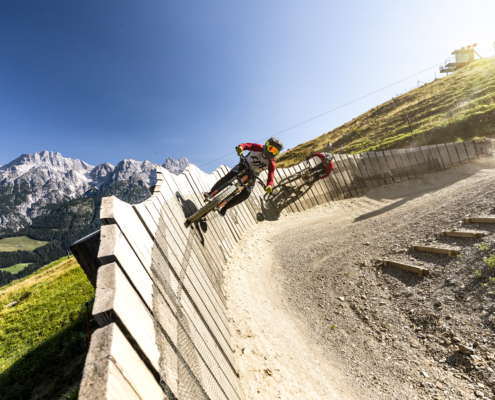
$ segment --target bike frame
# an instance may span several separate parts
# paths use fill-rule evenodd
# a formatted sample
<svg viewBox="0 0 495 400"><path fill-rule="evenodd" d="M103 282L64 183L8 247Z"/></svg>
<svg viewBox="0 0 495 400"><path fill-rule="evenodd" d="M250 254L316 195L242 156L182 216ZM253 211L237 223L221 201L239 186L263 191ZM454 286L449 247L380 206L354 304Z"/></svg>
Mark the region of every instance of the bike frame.
<svg viewBox="0 0 495 400"><path fill-rule="evenodd" d="M244 156L240 156L241 159L245 167L234 177L212 193L206 200L209 200L229 186L235 184L237 188L235 192L221 203L218 207L221 209L236 196L243 190L250 186L254 182L259 179L251 170ZM237 183L233 183L236 181L237 179Z"/></svg>
<svg viewBox="0 0 495 400"><path fill-rule="evenodd" d="M310 171L311 167L312 166L308 165L301 171L299 171L281 181L281 183L287 180L286 184L287 183L291 183L299 179L300 179L304 182L306 182L305 178L312 174L310 174Z"/></svg>

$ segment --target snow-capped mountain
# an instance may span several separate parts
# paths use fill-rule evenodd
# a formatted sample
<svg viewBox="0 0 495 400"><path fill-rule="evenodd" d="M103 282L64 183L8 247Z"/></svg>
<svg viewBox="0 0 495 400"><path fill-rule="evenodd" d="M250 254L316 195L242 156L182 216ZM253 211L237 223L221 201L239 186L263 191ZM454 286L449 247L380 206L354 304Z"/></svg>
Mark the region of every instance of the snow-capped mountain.
<svg viewBox="0 0 495 400"><path fill-rule="evenodd" d="M185 157L182 157L176 160L172 158L167 158L165 162L162 166L169 171L174 174L178 175L184 171L190 163Z"/></svg>
<svg viewBox="0 0 495 400"><path fill-rule="evenodd" d="M25 154L5 165L0 167L0 229L9 228L16 230L30 223L32 219L49 211L46 206L82 197L95 196L107 190L119 197L131 203L137 203L149 197L149 192L148 188L156 183L156 169L158 165L147 161L123 160L115 166L108 163L103 163L95 167L76 159L65 158L58 152L43 151L32 154ZM178 160L168 158L162 166L173 173L179 174L189 165L189 161L184 157Z"/></svg>

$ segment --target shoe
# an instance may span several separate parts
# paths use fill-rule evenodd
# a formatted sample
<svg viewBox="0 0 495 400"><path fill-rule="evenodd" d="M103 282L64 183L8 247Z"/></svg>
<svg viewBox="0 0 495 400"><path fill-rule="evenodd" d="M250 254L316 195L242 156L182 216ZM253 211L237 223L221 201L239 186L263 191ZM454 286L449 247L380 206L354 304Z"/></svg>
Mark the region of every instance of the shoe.
<svg viewBox="0 0 495 400"><path fill-rule="evenodd" d="M206 192L203 192L204 202L209 202L210 200L210 194Z"/></svg>
<svg viewBox="0 0 495 400"><path fill-rule="evenodd" d="M226 213L227 213L227 209L226 208L222 208L219 212L220 216L225 217Z"/></svg>

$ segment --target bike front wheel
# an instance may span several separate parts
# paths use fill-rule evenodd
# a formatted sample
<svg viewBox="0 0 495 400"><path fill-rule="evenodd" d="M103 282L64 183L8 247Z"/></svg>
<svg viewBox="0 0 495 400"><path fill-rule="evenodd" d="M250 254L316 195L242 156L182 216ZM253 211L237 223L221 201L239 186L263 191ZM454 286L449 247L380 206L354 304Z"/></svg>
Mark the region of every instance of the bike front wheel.
<svg viewBox="0 0 495 400"><path fill-rule="evenodd" d="M318 178L319 177L314 174L308 174L310 175L306 175L303 179L304 182L309 184L315 182Z"/></svg>
<svg viewBox="0 0 495 400"><path fill-rule="evenodd" d="M220 205L225 200L234 193L237 189L235 185L231 185L218 194L212 198L212 200L186 220L191 224L195 222L205 216L210 212L216 207Z"/></svg>

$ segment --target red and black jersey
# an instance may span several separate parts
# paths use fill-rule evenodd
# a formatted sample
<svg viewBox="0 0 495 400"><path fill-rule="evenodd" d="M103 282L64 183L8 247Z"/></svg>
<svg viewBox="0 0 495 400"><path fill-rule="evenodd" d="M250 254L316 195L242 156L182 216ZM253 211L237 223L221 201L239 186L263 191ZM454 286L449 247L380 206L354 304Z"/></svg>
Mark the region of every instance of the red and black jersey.
<svg viewBox="0 0 495 400"><path fill-rule="evenodd" d="M267 185L273 187L274 172L276 168L275 159L267 159L263 157L263 152L264 146L259 144L253 143L246 143L238 145L243 149L251 152L245 157L248 162L251 169L257 176L264 170L268 169Z"/></svg>
<svg viewBox="0 0 495 400"><path fill-rule="evenodd" d="M323 170L324 169L326 170L325 175L320 177L320 179L323 179L329 176L329 174L333 171L334 167L334 165L333 160L329 165L325 165L323 162L325 155L321 153L315 153L311 155L310 155L308 159L316 156L316 157L320 158L321 162L322 163L318 166Z"/></svg>

